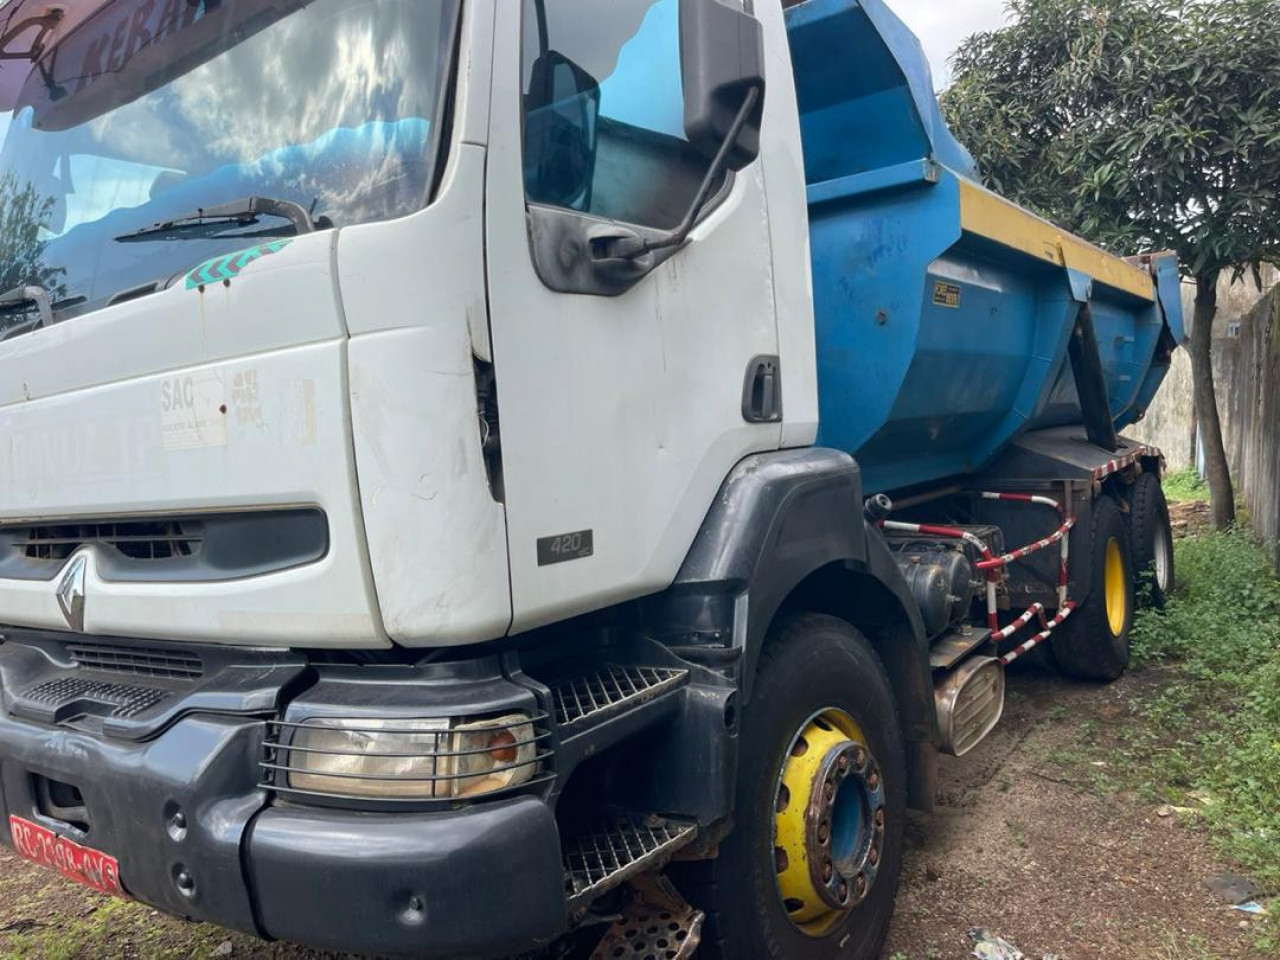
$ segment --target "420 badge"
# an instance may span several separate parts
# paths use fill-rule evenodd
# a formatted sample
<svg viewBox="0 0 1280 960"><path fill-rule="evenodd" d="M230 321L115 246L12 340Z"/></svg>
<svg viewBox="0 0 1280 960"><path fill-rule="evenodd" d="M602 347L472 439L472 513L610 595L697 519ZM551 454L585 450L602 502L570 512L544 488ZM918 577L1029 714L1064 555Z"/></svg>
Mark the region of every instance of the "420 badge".
<svg viewBox="0 0 1280 960"><path fill-rule="evenodd" d="M537 558L538 566L545 566L592 557L594 553L594 535L592 530L584 530L571 533L541 538L537 542Z"/></svg>

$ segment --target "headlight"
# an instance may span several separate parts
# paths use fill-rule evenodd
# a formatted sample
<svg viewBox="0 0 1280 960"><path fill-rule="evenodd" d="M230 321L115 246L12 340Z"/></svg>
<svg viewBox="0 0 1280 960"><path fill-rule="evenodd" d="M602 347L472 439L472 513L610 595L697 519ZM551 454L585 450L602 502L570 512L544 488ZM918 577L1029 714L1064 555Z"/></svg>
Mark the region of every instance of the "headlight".
<svg viewBox="0 0 1280 960"><path fill-rule="evenodd" d="M529 781L538 769L536 732L528 714L514 714L459 725L451 719L314 718L296 728L292 742L279 748L288 755L289 786L299 791L374 799L459 798L480 796Z"/></svg>

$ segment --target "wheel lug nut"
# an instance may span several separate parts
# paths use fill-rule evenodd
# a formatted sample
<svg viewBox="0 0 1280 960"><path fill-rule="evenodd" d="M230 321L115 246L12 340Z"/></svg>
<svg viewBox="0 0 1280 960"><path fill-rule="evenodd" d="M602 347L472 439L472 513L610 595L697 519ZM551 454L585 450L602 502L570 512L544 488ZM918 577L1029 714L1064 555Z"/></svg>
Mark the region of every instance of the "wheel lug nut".
<svg viewBox="0 0 1280 960"><path fill-rule="evenodd" d="M825 782L823 789L823 799L829 802L834 798L835 790L835 786L833 781L829 780Z"/></svg>
<svg viewBox="0 0 1280 960"><path fill-rule="evenodd" d="M859 874L855 881L855 893L860 898L865 895L867 888L867 883L865 875Z"/></svg>
<svg viewBox="0 0 1280 960"><path fill-rule="evenodd" d="M824 882L830 882L833 876L833 866L831 861L825 861L822 870L822 874Z"/></svg>
<svg viewBox="0 0 1280 960"><path fill-rule="evenodd" d="M847 882L841 880L838 886L838 897L841 902L848 901L849 891Z"/></svg>
<svg viewBox="0 0 1280 960"><path fill-rule="evenodd" d="M876 809L874 816L874 821L877 828L884 828L885 816L883 809Z"/></svg>
<svg viewBox="0 0 1280 960"><path fill-rule="evenodd" d="M828 842L830 834L830 828L828 822L824 821L819 824L817 833L818 839L820 844L824 845Z"/></svg>
<svg viewBox="0 0 1280 960"><path fill-rule="evenodd" d="M850 764L849 754L845 753L840 755L837 762L838 769L843 773L848 771Z"/></svg>
<svg viewBox="0 0 1280 960"><path fill-rule="evenodd" d="M867 782L870 789L874 790L878 789L880 781L878 771L872 771L868 778Z"/></svg>
<svg viewBox="0 0 1280 960"><path fill-rule="evenodd" d="M869 853L869 861L872 866L876 866L878 864L879 856L879 852L877 846L871 846Z"/></svg>

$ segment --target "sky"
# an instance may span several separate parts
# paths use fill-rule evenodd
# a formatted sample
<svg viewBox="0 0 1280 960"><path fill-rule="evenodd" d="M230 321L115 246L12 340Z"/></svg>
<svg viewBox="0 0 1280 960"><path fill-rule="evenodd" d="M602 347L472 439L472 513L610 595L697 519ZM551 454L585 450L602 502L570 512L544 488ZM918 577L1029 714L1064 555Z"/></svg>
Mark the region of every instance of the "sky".
<svg viewBox="0 0 1280 960"><path fill-rule="evenodd" d="M948 78L946 62L964 38L973 33L997 28L1005 24L1004 0L886 0L887 4L921 39L931 62L936 88L947 86Z"/></svg>

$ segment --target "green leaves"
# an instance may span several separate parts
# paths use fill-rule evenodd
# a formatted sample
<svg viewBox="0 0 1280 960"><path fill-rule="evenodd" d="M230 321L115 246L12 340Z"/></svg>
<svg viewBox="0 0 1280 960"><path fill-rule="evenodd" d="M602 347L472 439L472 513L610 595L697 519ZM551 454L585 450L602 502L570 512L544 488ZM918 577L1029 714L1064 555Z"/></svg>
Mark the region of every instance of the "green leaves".
<svg viewBox="0 0 1280 960"><path fill-rule="evenodd" d="M960 139L972 149L990 187L1118 252L1131 253L1138 249L1175 249L1189 274L1198 275L1280 259L1280 0L1010 0L1011 27L970 37L953 57L954 84L943 96L943 109Z"/></svg>

